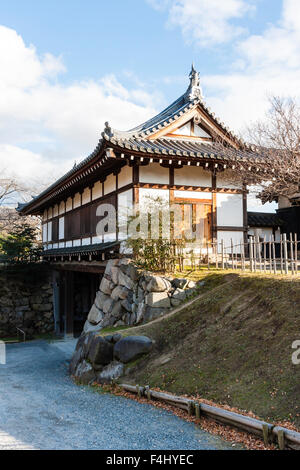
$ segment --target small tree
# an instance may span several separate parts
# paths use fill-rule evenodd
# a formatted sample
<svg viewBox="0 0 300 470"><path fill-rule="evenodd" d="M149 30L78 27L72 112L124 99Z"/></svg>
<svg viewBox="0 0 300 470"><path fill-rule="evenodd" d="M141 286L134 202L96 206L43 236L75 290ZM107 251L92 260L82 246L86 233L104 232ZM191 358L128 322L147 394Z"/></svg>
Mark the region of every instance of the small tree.
<svg viewBox="0 0 300 470"><path fill-rule="evenodd" d="M13 263L26 263L38 260L41 252L41 247L37 242L37 238L36 229L26 224L25 223L22 227L17 227L6 236L0 235L0 250L2 262Z"/></svg>

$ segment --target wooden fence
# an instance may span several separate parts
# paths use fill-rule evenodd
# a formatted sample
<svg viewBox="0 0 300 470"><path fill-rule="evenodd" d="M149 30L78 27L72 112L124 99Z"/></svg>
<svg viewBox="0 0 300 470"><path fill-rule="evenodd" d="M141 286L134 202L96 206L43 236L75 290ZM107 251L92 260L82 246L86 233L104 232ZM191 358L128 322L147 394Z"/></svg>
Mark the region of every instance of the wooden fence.
<svg viewBox="0 0 300 470"><path fill-rule="evenodd" d="M226 243L222 240L215 242L198 243L188 244L185 247L174 245L174 255L176 267L181 271L188 267L195 269L205 266L209 268L213 267L215 268L277 274L289 274L296 275L300 270L298 250L299 241L296 234L283 234L276 240L273 236L261 238L252 235L246 243L243 239L238 243L231 241Z"/></svg>

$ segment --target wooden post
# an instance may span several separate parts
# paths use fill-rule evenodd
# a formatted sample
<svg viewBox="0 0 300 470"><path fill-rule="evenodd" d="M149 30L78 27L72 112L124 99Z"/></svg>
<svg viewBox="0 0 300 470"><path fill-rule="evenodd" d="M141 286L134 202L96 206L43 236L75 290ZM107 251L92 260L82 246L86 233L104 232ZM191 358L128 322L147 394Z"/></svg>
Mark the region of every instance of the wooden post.
<svg viewBox="0 0 300 470"><path fill-rule="evenodd" d="M267 244L266 239L266 235L264 235L263 249L264 251L263 258L264 256L264 271L266 274L266 245L267 247L266 242Z"/></svg>
<svg viewBox="0 0 300 470"><path fill-rule="evenodd" d="M277 273L276 260L276 254L275 243L274 236L272 236L272 250L273 254L274 272L275 275Z"/></svg>
<svg viewBox="0 0 300 470"><path fill-rule="evenodd" d="M282 430L278 430L277 435L279 448L280 450L284 450L285 448L285 438L284 431Z"/></svg>
<svg viewBox="0 0 300 470"><path fill-rule="evenodd" d="M269 270L271 274L272 271L272 237L270 234L269 239Z"/></svg>
<svg viewBox="0 0 300 470"><path fill-rule="evenodd" d="M224 249L224 241L222 238L221 243L221 251L222 255L221 253L222 259L222 268L224 271L225 267L225 263L224 254L225 256Z"/></svg>
<svg viewBox="0 0 300 470"><path fill-rule="evenodd" d="M72 336L74 333L74 271L65 271L64 297L64 304L65 326L65 334Z"/></svg>
<svg viewBox="0 0 300 470"><path fill-rule="evenodd" d="M288 255L287 242L287 238L286 234L283 234L283 239L284 257L284 262L285 274L288 274Z"/></svg>
<svg viewBox="0 0 300 470"><path fill-rule="evenodd" d="M266 447L268 446L269 442L269 426L267 424L263 424L262 426L263 436L264 443Z"/></svg>
<svg viewBox="0 0 300 470"><path fill-rule="evenodd" d="M194 402L191 400L189 400L188 403L188 415L191 416L193 415L194 407Z"/></svg>
<svg viewBox="0 0 300 470"><path fill-rule="evenodd" d="M290 233L290 251L291 263L292 275L296 274L295 273L294 268L294 255L293 238L292 233Z"/></svg>
<svg viewBox="0 0 300 470"><path fill-rule="evenodd" d="M297 244L298 246L297 237L297 233L294 234L295 246L294 254L295 264L295 272L297 275L298 271L298 255Z"/></svg>
<svg viewBox="0 0 300 470"><path fill-rule="evenodd" d="M208 269L210 269L209 254L209 245L207 240L206 244L207 248L207 259Z"/></svg>
<svg viewBox="0 0 300 470"><path fill-rule="evenodd" d="M250 237L249 242L249 246L250 262L250 269L252 273L253 271L253 239L254 238Z"/></svg>
<svg viewBox="0 0 300 470"><path fill-rule="evenodd" d="M261 273L262 267L261 250L261 246L259 238L259 236L257 236L257 249L258 253L259 269Z"/></svg>
<svg viewBox="0 0 300 470"><path fill-rule="evenodd" d="M199 403L195 403L195 414L197 419L200 419L201 417L201 404Z"/></svg>
<svg viewBox="0 0 300 470"><path fill-rule="evenodd" d="M145 388L145 390L147 395L147 399L150 400L151 400L151 393L149 385L148 384Z"/></svg>
<svg viewBox="0 0 300 470"><path fill-rule="evenodd" d="M283 242L282 233L280 236L280 264L281 274L283 274Z"/></svg>

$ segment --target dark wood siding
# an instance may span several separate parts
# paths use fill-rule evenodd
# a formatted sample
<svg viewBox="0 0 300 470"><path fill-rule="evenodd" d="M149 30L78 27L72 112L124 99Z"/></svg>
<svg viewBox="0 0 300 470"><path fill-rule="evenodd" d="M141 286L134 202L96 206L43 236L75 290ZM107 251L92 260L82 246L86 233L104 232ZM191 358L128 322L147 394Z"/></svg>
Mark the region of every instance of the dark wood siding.
<svg viewBox="0 0 300 470"><path fill-rule="evenodd" d="M58 219L56 218L57 219L53 219L52 224L52 240L53 242L57 242L59 237L58 228Z"/></svg>

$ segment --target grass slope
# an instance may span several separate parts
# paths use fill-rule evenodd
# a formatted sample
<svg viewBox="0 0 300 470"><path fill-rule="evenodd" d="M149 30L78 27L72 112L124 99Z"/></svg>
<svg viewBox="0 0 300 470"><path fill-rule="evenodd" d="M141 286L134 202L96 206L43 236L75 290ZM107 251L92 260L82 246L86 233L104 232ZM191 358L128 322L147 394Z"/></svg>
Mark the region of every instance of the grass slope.
<svg viewBox="0 0 300 470"><path fill-rule="evenodd" d="M202 275L205 280L202 297L192 305L174 314L147 324L121 331L123 335L132 334L146 335L155 340L155 346L151 354L139 360L128 368L126 381L134 383L146 384L179 394L197 394L203 398L253 412L264 419L277 420L290 420L300 427L300 365L293 365L291 359L293 342L300 338L300 280L277 276L218 274Z"/></svg>

